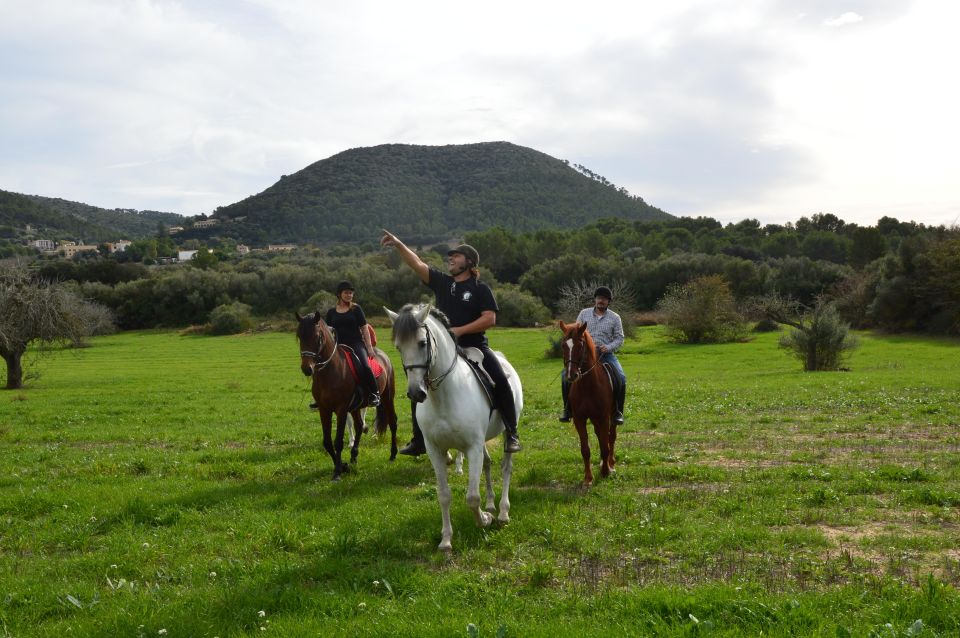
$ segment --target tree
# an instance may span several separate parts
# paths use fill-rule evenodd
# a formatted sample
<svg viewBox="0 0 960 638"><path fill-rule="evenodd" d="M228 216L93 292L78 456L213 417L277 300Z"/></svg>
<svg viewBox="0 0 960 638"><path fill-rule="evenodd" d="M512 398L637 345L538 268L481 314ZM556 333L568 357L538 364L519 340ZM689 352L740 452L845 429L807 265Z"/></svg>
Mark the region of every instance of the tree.
<svg viewBox="0 0 960 638"><path fill-rule="evenodd" d="M782 336L780 340L780 346L789 351L802 362L805 371L839 370L843 361L858 344L856 337L849 333L849 325L842 321L836 307L835 303L822 296L817 297L812 308L790 299L774 295L757 301L760 311L775 322L795 328L790 333Z"/></svg>
<svg viewBox="0 0 960 638"><path fill-rule="evenodd" d="M673 284L668 287L667 292L658 304L658 309L662 314L668 336L674 341L689 343L714 343L739 340L745 332L744 320L738 311L728 284L721 275L709 275L695 279L683 285Z"/></svg>
<svg viewBox="0 0 960 638"><path fill-rule="evenodd" d="M32 277L23 267L16 266L0 271L0 354L6 363L7 375L6 389L15 389L23 387L23 373L22 358L31 344L38 344L41 350L54 344L71 342L78 343L85 337L94 333L104 314L99 307L76 296L63 285Z"/></svg>

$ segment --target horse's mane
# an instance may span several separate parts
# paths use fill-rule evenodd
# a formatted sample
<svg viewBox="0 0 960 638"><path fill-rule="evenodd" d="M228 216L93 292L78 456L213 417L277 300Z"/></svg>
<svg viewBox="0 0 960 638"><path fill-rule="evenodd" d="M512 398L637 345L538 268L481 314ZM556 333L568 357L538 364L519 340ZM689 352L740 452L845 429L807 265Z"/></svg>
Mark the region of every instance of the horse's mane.
<svg viewBox="0 0 960 638"><path fill-rule="evenodd" d="M393 325L393 339L403 341L409 339L416 335L420 325L413 313L423 308L421 304L407 304L401 308L398 318ZM449 333L451 330L451 326L448 318L443 312L432 306L431 305L429 314L438 320ZM451 334L456 344L456 338Z"/></svg>

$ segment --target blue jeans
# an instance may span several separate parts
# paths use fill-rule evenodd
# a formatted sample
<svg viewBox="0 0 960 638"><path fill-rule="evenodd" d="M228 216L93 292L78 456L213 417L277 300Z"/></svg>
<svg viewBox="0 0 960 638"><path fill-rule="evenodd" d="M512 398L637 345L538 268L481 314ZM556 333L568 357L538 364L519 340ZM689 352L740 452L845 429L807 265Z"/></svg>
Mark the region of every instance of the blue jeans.
<svg viewBox="0 0 960 638"><path fill-rule="evenodd" d="M626 385L626 377L623 368L613 352L609 352L602 353L599 358L601 362L611 365L617 372L621 380L622 384Z"/></svg>

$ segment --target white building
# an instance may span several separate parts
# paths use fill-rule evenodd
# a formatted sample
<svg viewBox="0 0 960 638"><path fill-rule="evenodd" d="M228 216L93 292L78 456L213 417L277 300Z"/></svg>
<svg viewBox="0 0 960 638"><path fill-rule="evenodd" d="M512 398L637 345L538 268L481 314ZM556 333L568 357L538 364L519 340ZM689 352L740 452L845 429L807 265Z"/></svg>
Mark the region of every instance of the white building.
<svg viewBox="0 0 960 638"><path fill-rule="evenodd" d="M180 250L177 257L180 262L190 261L194 256L197 252L197 250Z"/></svg>
<svg viewBox="0 0 960 638"><path fill-rule="evenodd" d="M54 240L44 239L30 241L28 245L38 249L42 251L51 251L55 250L56 246L56 242Z"/></svg>

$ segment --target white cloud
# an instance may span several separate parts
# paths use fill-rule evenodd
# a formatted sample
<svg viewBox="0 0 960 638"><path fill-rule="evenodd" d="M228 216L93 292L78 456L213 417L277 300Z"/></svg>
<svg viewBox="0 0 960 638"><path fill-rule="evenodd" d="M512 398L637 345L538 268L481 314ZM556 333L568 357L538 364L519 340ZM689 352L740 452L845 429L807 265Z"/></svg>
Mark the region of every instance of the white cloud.
<svg viewBox="0 0 960 638"><path fill-rule="evenodd" d="M0 58L18 62L4 68L0 91L0 187L105 205L205 213L264 189L285 175L345 149L387 143L448 144L507 139L589 167L665 210L679 214L794 218L817 211L866 216L882 205L920 221L957 212L953 177L960 169L951 152L960 144L955 115L960 109L951 66L960 53L949 29L960 17L953 3L849 0L840 16L828 0L807 0L800 20L794 3L751 0L732 9L702 0L657 4L598 0L588 11L573 1L520 3L497 0L481 5L433 1L413 4L361 1L319 4L311 0L175 1L38 0L4 5L0 29ZM857 24L857 29L822 28Z"/></svg>
<svg viewBox="0 0 960 638"><path fill-rule="evenodd" d="M855 12L847 12L834 18L831 18L824 20L824 25L830 27L840 27L861 22L863 21L863 17Z"/></svg>

